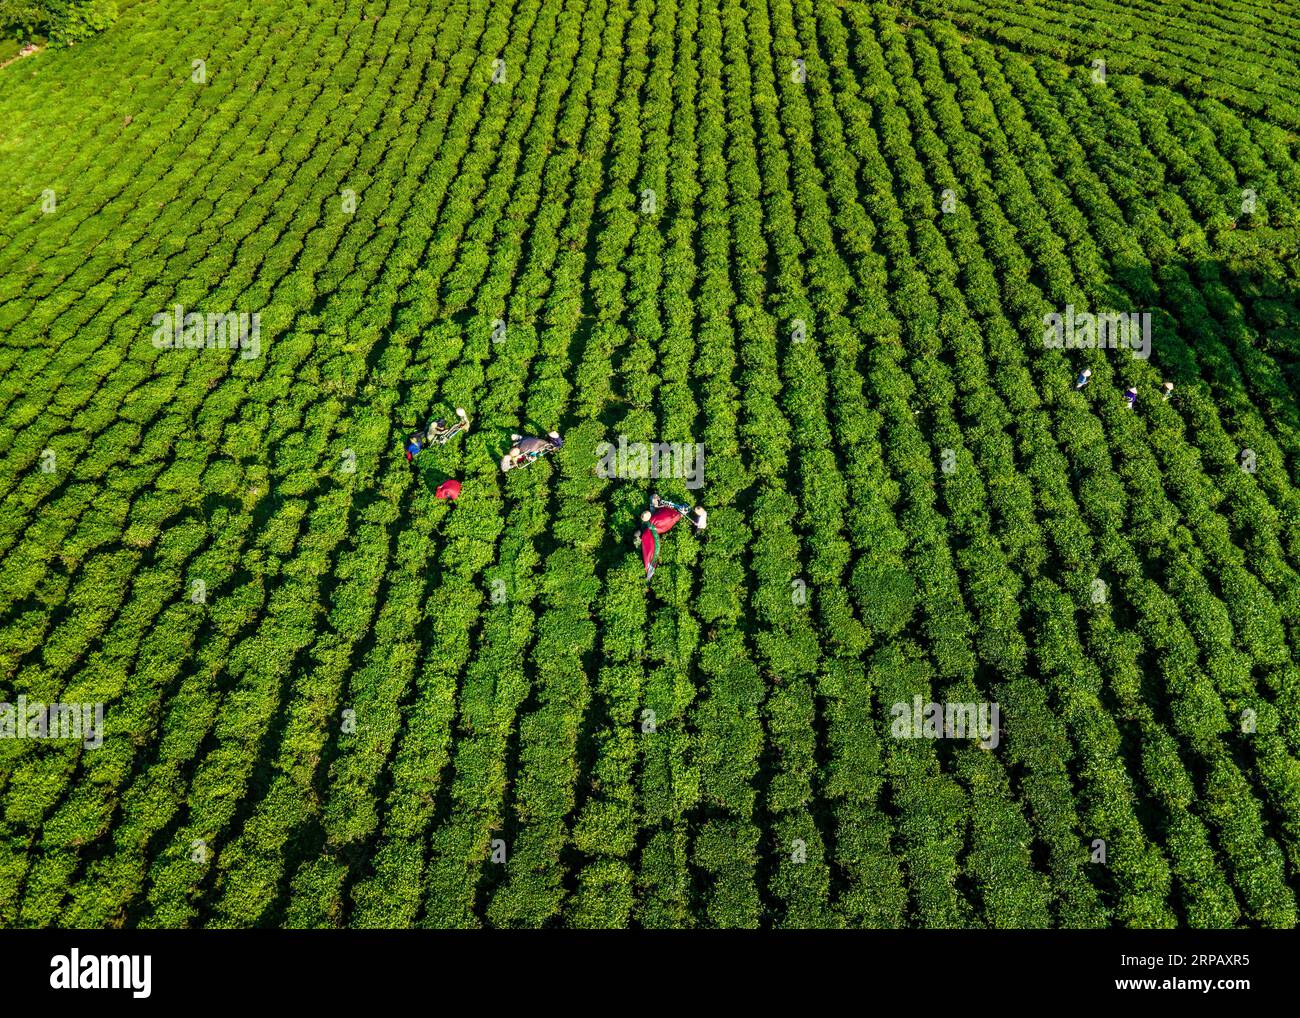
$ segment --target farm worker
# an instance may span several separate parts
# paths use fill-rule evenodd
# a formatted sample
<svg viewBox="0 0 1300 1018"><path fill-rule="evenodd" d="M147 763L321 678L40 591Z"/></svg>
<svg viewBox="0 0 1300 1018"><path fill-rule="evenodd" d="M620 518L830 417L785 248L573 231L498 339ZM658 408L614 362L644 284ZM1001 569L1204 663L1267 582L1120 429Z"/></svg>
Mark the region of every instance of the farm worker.
<svg viewBox="0 0 1300 1018"><path fill-rule="evenodd" d="M415 459L425 446L435 443L444 444L453 436L461 431L468 431L469 421L464 408L456 408L457 422L449 427L442 418L432 421L423 432L411 435L405 446L405 456L407 461L413 464Z"/></svg>
<svg viewBox="0 0 1300 1018"><path fill-rule="evenodd" d="M445 499L456 500L459 496L461 489L461 483L455 479L447 479L440 484L434 493L439 500Z"/></svg>
<svg viewBox="0 0 1300 1018"><path fill-rule="evenodd" d="M449 427L443 419L434 420L427 428L425 436L426 442L444 444L453 436L463 430L468 430L469 422L466 412L463 408L458 407L455 411L457 422Z"/></svg>
<svg viewBox="0 0 1300 1018"><path fill-rule="evenodd" d="M1080 390L1087 386L1090 380L1092 373L1091 368L1086 368L1076 377L1075 389Z"/></svg>
<svg viewBox="0 0 1300 1018"><path fill-rule="evenodd" d="M1163 384L1163 398L1166 402L1171 398L1174 388L1174 383L1166 380Z"/></svg>
<svg viewBox="0 0 1300 1018"><path fill-rule="evenodd" d="M525 465L552 451L561 449L564 443L559 434L553 431L545 438L527 437L516 434L510 435L513 445L500 462L503 472L518 466Z"/></svg>
<svg viewBox="0 0 1300 1018"><path fill-rule="evenodd" d="M1135 409L1138 398L1138 393L1136 388L1131 387L1124 392L1124 397L1127 402L1130 409Z"/></svg>
<svg viewBox="0 0 1300 1018"><path fill-rule="evenodd" d="M646 526L636 535L640 546L648 583L655 571L659 554L659 538L671 529L680 519L689 514L693 516L692 522L699 529L704 529L707 523L707 514L701 506L694 509L663 499L656 493L651 496L651 505L654 511L646 511L641 514L641 520Z"/></svg>

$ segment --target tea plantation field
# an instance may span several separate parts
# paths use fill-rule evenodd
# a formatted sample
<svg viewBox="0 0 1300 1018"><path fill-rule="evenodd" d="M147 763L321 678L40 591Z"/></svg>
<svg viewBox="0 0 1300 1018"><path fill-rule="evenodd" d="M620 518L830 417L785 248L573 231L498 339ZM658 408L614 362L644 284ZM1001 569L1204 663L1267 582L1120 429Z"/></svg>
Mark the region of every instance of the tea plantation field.
<svg viewBox="0 0 1300 1018"><path fill-rule="evenodd" d="M0 926L137 927L1293 927L1300 883L1300 12L1280 0L366 0L358 3L137 0L92 39L4 57L0 71ZM708 528L675 527L649 585L634 540L651 492L708 509ZM699 445L699 478L598 469L604 442ZM510 434L557 431L565 447L525 469L499 470ZM461 406L472 430L405 462L406 436ZM49 705L99 708L102 723L58 738ZM1132 345L1106 345L1090 323L1111 313L1133 316ZM932 705L968 705L974 729L918 724ZM447 477L463 483L458 501L434 496Z"/></svg>

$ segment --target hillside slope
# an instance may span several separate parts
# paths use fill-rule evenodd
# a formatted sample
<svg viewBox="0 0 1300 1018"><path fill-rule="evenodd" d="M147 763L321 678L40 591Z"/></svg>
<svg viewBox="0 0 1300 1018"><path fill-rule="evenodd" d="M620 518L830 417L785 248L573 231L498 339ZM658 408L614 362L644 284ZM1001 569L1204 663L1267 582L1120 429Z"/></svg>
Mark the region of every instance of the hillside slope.
<svg viewBox="0 0 1300 1018"><path fill-rule="evenodd" d="M0 925L293 926L1295 926L1300 876L1300 143L1284 122L1160 81L1010 49L978 28L848 0L391 0L343 14L335 4L157 2L127 6L118 24L86 45L44 51L0 71L0 635L0 700L104 705L103 742L0 739ZM601 441L702 443L704 483L600 476ZM1044 315L1150 314L1150 354L1045 346ZM708 507L708 529L675 528L649 590L633 539L650 490ZM257 315L256 343L238 350L157 346L159 321L189 313ZM998 707L989 738L901 738L896 707L933 702ZM470 409L472 433L405 464L403 438L458 405ZM512 431L564 433L561 453L508 475L496 467ZM433 494L453 474L465 485L454 506Z"/></svg>

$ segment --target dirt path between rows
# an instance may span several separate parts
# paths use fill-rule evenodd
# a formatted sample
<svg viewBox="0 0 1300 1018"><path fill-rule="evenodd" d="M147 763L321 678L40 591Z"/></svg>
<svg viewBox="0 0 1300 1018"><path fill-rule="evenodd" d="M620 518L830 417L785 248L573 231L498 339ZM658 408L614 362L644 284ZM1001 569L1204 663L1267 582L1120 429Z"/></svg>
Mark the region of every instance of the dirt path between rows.
<svg viewBox="0 0 1300 1018"><path fill-rule="evenodd" d="M28 44L14 56L0 63L0 70L2 70L11 64L28 56L33 55L43 50L46 47L33 44Z"/></svg>

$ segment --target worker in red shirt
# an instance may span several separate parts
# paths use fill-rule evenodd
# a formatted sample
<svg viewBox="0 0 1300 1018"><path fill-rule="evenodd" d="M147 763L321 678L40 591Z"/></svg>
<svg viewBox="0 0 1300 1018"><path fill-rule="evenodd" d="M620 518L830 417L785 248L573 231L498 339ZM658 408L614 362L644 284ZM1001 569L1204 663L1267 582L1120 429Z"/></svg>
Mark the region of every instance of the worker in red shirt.
<svg viewBox="0 0 1300 1018"><path fill-rule="evenodd" d="M704 529L707 522L707 514L701 506L694 509L665 500L656 493L651 496L652 511L647 510L640 515L645 526L637 535L646 572L647 583L651 579L655 571L659 555L661 535L666 534L683 516L689 516L697 529Z"/></svg>

